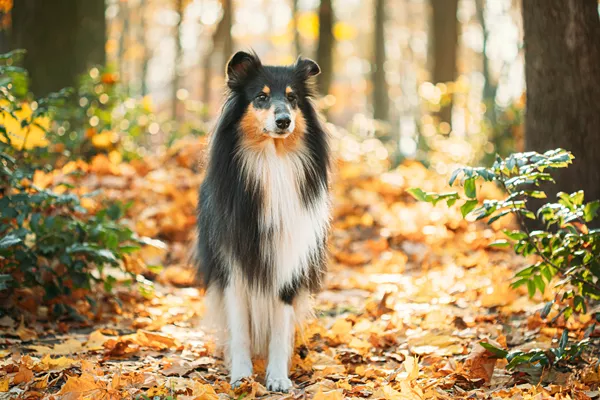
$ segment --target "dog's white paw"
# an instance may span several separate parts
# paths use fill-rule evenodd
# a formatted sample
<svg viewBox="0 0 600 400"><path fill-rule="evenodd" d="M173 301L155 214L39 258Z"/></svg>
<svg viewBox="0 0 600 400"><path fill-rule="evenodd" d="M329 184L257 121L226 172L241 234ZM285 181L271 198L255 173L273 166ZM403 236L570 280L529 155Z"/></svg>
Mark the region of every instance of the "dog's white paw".
<svg viewBox="0 0 600 400"><path fill-rule="evenodd" d="M292 381L287 377L267 377L266 386L269 391L280 392L288 392L293 386Z"/></svg>
<svg viewBox="0 0 600 400"><path fill-rule="evenodd" d="M242 376L231 376L230 383L233 389L237 388L242 384L244 380L249 379L250 379L252 375L250 372L250 374Z"/></svg>
<svg viewBox="0 0 600 400"><path fill-rule="evenodd" d="M241 385L242 381L246 378L251 378L253 374L251 361L246 362L242 362L234 364L231 371L230 377L230 384L235 388Z"/></svg>

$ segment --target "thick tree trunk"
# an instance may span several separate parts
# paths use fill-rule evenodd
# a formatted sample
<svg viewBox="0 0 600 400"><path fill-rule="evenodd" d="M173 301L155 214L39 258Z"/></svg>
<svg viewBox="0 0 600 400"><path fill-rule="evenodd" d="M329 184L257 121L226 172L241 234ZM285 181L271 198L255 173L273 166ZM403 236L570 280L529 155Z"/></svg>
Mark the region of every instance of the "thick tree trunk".
<svg viewBox="0 0 600 400"><path fill-rule="evenodd" d="M385 46L385 0L376 0L375 6L374 47L375 51L373 69L373 98L374 118L387 121L389 116L389 104L388 89L385 74L384 64L386 59Z"/></svg>
<svg viewBox="0 0 600 400"><path fill-rule="evenodd" d="M333 32L334 18L334 14L331 0L321 0L319 11L319 35L316 59L321 69L321 74L317 76L317 81L321 95L328 95L332 79L334 40Z"/></svg>
<svg viewBox="0 0 600 400"><path fill-rule="evenodd" d="M78 77L94 64L105 64L105 50L106 30L104 0L55 0L51 1L21 0L14 2L12 13L13 23L11 36L13 48L23 48L28 51L23 64L28 69L31 79L31 89L36 95L41 96L68 86L77 86Z"/></svg>
<svg viewBox="0 0 600 400"><path fill-rule="evenodd" d="M433 83L446 83L456 80L457 76L457 56L459 25L457 18L458 0L430 0L432 8L431 39L432 43L431 50L431 54L433 59L431 75ZM440 121L450 123L452 106L449 104L441 108L439 115Z"/></svg>
<svg viewBox="0 0 600 400"><path fill-rule="evenodd" d="M548 186L549 198L553 200L556 191L573 192L583 188L587 201L600 199L600 169L597 164L600 151L600 24L597 0L523 0L522 5L523 12L527 98L527 105L525 123L526 149L541 152L559 147L572 151L575 157L574 164L568 168L554 173L557 184Z"/></svg>

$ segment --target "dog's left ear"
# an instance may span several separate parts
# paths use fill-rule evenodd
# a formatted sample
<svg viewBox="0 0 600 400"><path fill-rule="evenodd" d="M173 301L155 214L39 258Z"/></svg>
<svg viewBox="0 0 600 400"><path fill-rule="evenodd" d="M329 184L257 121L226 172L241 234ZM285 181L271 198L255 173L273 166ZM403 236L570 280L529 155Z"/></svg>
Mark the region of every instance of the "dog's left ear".
<svg viewBox="0 0 600 400"><path fill-rule="evenodd" d="M320 74L321 70L316 62L308 58L304 58L300 56L297 60L295 64L296 69L300 72L304 79L307 79L313 76Z"/></svg>

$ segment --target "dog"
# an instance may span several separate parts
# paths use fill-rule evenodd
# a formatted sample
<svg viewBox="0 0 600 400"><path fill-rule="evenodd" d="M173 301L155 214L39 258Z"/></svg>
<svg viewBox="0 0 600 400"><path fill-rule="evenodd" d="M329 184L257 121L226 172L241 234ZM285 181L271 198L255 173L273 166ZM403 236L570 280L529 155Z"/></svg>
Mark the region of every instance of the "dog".
<svg viewBox="0 0 600 400"><path fill-rule="evenodd" d="M206 293L207 310L212 320L225 334L225 355L230 371L230 383L235 386L253 374L252 357L267 357L266 386L270 391L287 392L294 386L288 376L294 345L295 325L307 315L311 297L321 286L326 269L326 245L329 225L330 203L328 184L330 157L327 133L313 105L314 91L313 77L320 73L320 67L312 60L300 57L291 66L264 66L255 53L237 52L228 62L226 69L227 96L209 143L208 158L205 178L200 188L198 228L198 263Z"/></svg>

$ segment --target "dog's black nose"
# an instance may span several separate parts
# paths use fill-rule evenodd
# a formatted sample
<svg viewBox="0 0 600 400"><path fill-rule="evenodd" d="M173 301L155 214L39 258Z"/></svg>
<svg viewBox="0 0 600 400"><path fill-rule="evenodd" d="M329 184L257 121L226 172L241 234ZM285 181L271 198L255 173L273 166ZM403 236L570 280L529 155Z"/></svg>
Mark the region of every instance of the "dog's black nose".
<svg viewBox="0 0 600 400"><path fill-rule="evenodd" d="M275 121L278 128L281 129L286 129L290 126L291 120L289 116L286 115L284 116L277 117L276 121Z"/></svg>

